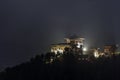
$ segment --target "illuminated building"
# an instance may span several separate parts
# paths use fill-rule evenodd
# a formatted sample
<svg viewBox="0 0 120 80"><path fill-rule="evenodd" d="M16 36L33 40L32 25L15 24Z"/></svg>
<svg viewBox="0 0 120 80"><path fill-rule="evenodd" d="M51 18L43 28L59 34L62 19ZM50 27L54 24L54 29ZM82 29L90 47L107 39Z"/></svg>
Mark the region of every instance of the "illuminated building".
<svg viewBox="0 0 120 80"><path fill-rule="evenodd" d="M98 58L99 57L99 53L98 50L95 50L94 53L94 57Z"/></svg>
<svg viewBox="0 0 120 80"><path fill-rule="evenodd" d="M55 54L59 53L63 53L65 50L65 48L69 48L74 52L78 53L83 54L83 50L86 51L86 48L83 48L84 44L84 40L86 40L84 38L80 38L75 36L73 36L69 38L64 38L65 42L65 43L52 44L51 47L51 52L54 52Z"/></svg>
<svg viewBox="0 0 120 80"><path fill-rule="evenodd" d="M104 48L104 53L108 55L115 54L116 50L117 50L117 46L115 45L105 45Z"/></svg>
<svg viewBox="0 0 120 80"><path fill-rule="evenodd" d="M82 38L81 38L73 36L69 38L64 38L65 42L64 43L52 44L51 47L51 52L54 53L55 53L55 57L59 59L61 58L62 61L61 55L62 57L62 54L70 54L68 53L72 54L70 53L74 54L75 58L79 60L79 61L84 60L88 60L88 62L91 58L91 60L96 58L107 57L111 57L114 53L115 55L116 49L117 51L118 46L114 45L106 45L104 46L104 50L101 49L103 48L88 48L90 49L85 48L84 44L84 40L86 39ZM51 62L53 62L53 59L51 59Z"/></svg>
<svg viewBox="0 0 120 80"><path fill-rule="evenodd" d="M99 48L94 48L89 50L89 55L91 55L95 57L96 58L97 58L101 55L101 51L100 53Z"/></svg>
<svg viewBox="0 0 120 80"><path fill-rule="evenodd" d="M71 47L69 44L65 43L60 43L58 44L52 44L51 47L51 52L54 52L56 54L58 53L62 53L62 55L66 47L68 48L72 48Z"/></svg>

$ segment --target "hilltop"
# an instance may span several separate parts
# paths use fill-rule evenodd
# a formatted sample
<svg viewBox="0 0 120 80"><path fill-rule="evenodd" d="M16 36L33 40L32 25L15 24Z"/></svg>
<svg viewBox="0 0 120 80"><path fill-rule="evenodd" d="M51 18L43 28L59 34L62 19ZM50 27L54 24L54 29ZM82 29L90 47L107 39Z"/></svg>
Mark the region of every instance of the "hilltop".
<svg viewBox="0 0 120 80"><path fill-rule="evenodd" d="M45 55L38 55L30 60L29 62L26 62L16 66L10 68L6 68L3 72L0 73L0 80L91 80L119 80L120 68L120 55L115 55L111 57L106 57L94 58L92 57L88 59L88 57L86 56L79 57L79 59L76 57L79 55L73 55L72 52L68 52L70 53L65 53L56 57L53 58L55 58L54 60L50 58L54 55L50 55L53 53L48 53Z"/></svg>

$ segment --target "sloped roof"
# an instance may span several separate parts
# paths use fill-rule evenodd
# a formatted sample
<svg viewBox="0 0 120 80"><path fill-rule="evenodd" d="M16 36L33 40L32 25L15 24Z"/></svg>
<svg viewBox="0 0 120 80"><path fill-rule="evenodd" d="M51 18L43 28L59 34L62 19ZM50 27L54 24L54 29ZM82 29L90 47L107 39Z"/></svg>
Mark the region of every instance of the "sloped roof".
<svg viewBox="0 0 120 80"><path fill-rule="evenodd" d="M75 39L83 39L84 41L84 38L76 35L72 35L67 38L64 39L70 39L74 40Z"/></svg>
<svg viewBox="0 0 120 80"><path fill-rule="evenodd" d="M76 35L73 35L69 37L69 39L73 39L80 38Z"/></svg>
<svg viewBox="0 0 120 80"><path fill-rule="evenodd" d="M59 43L57 44L50 44L53 45L69 45L69 43Z"/></svg>

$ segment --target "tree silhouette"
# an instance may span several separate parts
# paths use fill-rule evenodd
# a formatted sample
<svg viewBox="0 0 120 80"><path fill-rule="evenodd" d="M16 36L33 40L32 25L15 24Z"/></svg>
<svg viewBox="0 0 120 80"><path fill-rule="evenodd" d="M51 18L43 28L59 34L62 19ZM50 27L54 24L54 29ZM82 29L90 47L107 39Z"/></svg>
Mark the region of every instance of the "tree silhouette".
<svg viewBox="0 0 120 80"><path fill-rule="evenodd" d="M44 55L37 55L29 61L15 66L10 68L6 68L3 72L0 72L0 80L91 80L89 79L96 80L108 80L106 79L113 80L120 80L119 73L120 75L120 55L115 56L110 58L102 57L89 61L85 60L79 61L77 57L79 55L73 53L70 48L66 48L65 51L60 57L56 57L54 53L47 53ZM55 58L51 65L51 63L46 64L46 61L50 62L51 57L54 58ZM81 56L79 57L83 58L86 56Z"/></svg>

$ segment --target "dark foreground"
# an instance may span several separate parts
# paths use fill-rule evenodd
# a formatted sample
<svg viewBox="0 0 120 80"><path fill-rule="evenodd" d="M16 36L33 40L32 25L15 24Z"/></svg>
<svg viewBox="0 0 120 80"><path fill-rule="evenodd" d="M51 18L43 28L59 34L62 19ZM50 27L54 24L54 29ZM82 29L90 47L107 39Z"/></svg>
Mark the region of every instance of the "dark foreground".
<svg viewBox="0 0 120 80"><path fill-rule="evenodd" d="M101 57L101 58L91 60L80 60L78 61L73 55L69 55L64 56L60 59L56 59L54 62L50 63L45 62L43 58L43 56L37 56L34 58L29 62L24 63L19 65L12 68L6 68L5 71L0 73L0 80L120 80L120 56L114 56L110 58Z"/></svg>

